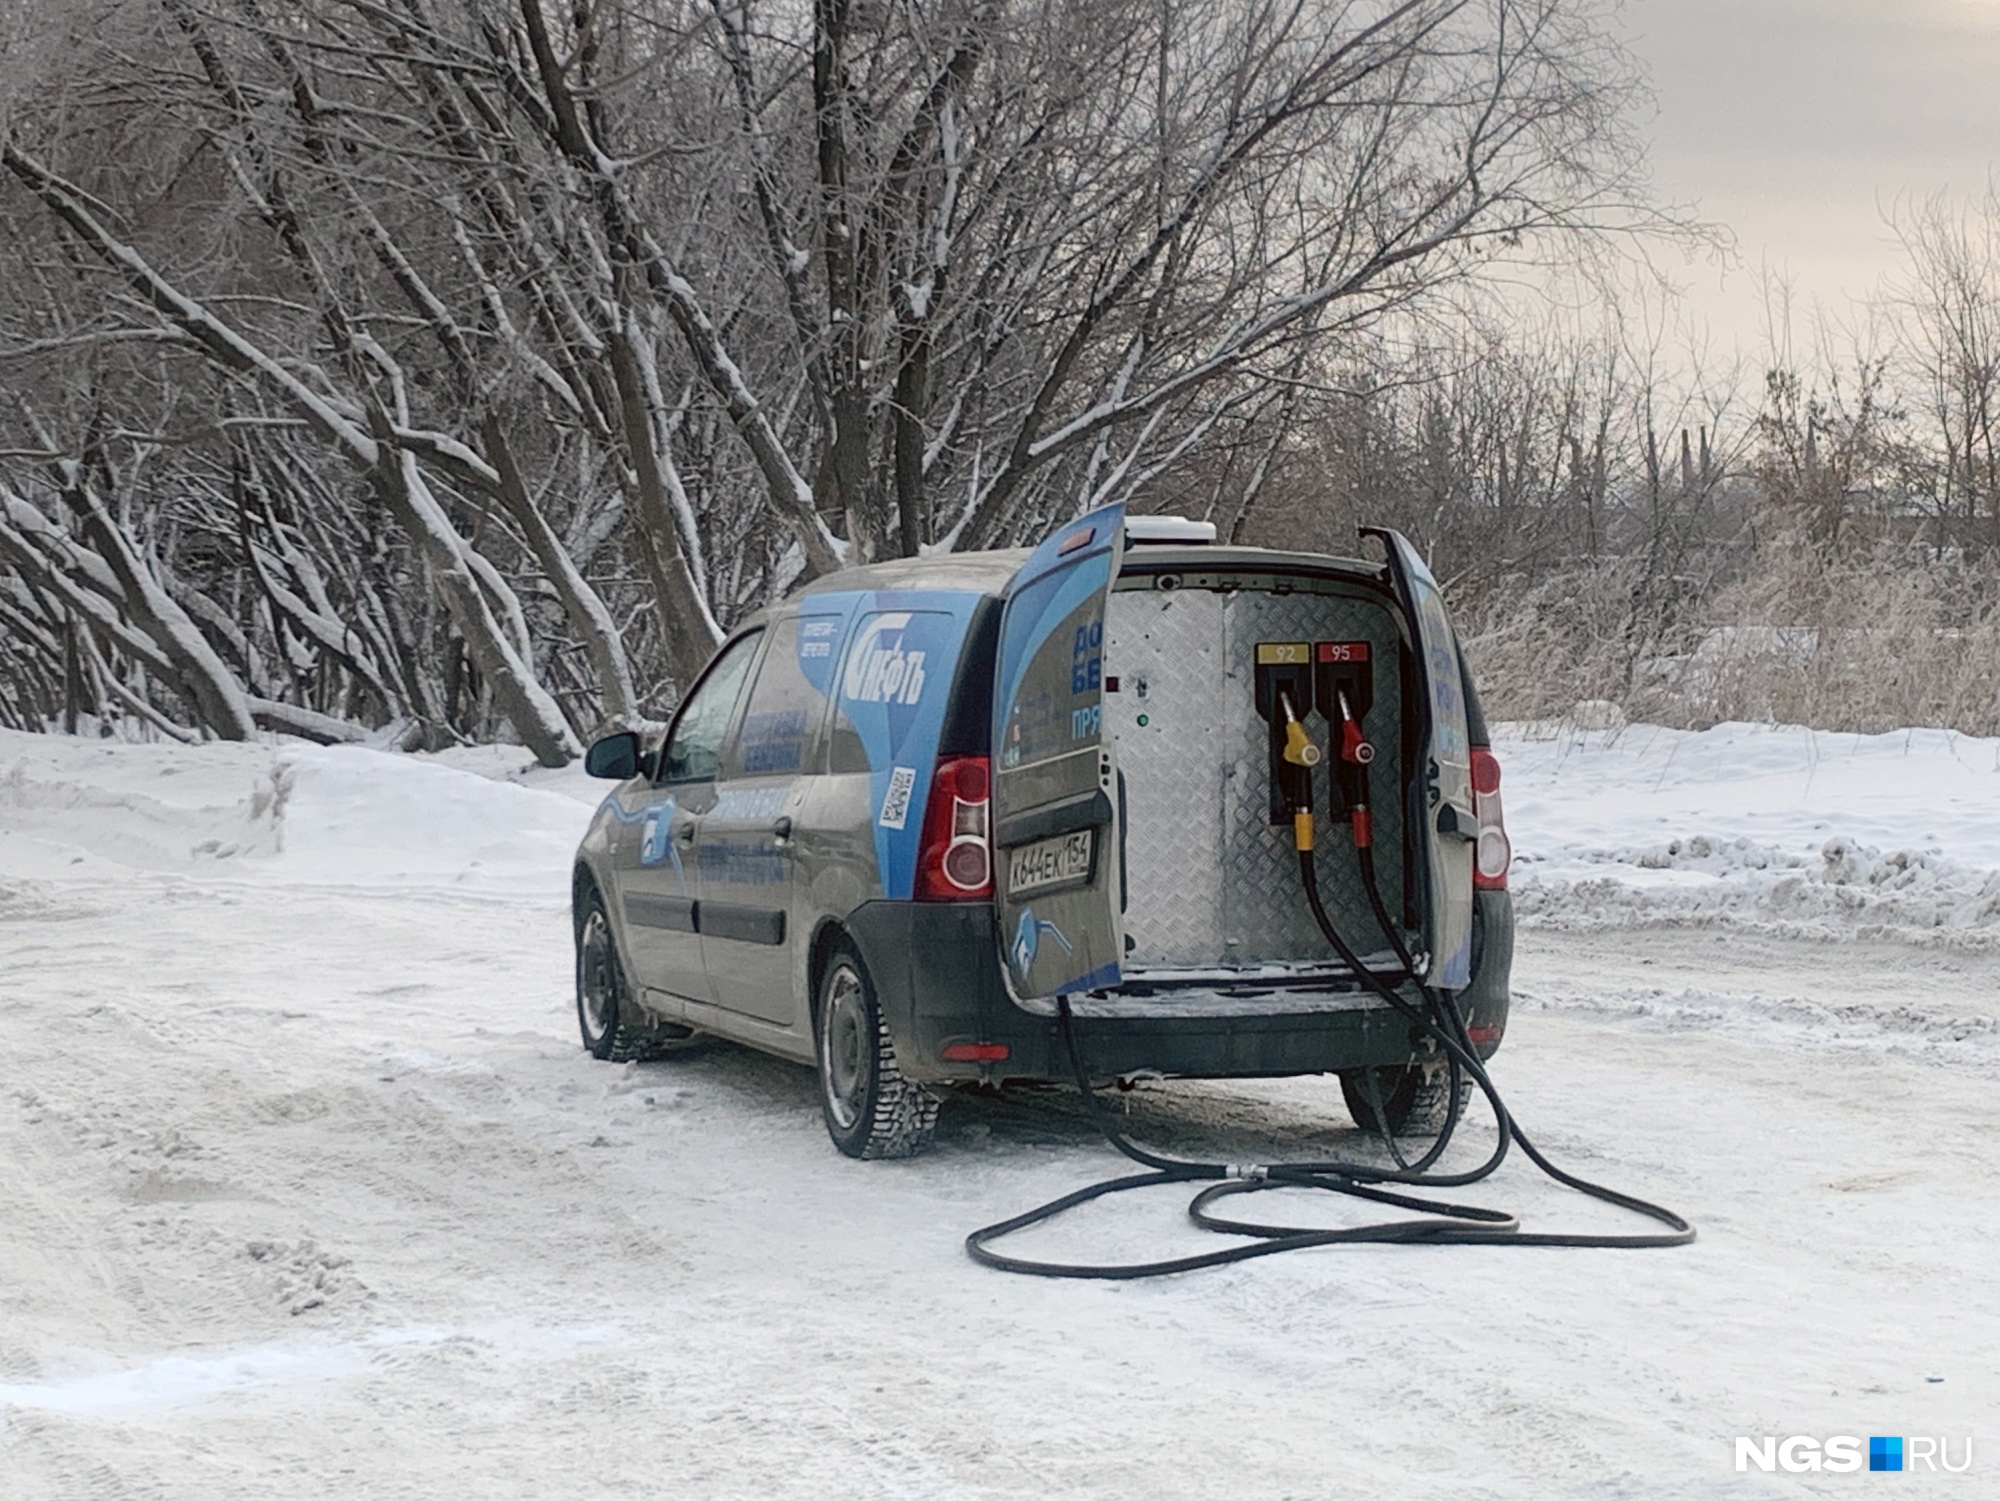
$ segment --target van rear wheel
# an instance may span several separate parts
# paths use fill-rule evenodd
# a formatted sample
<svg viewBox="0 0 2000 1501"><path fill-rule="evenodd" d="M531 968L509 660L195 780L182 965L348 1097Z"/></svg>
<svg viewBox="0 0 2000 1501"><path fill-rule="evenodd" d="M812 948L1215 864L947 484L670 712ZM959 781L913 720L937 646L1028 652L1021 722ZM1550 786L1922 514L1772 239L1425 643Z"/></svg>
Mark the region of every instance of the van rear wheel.
<svg viewBox="0 0 2000 1501"><path fill-rule="evenodd" d="M901 1073L866 968L851 944L843 940L831 954L822 978L815 1013L816 1058L824 1119L831 1139L842 1153L858 1159L910 1157L922 1151L932 1138L939 1106L937 1098Z"/></svg>
<svg viewBox="0 0 2000 1501"><path fill-rule="evenodd" d="M1341 1071L1339 1076L1344 1099L1355 1124L1364 1131L1379 1135L1434 1135L1442 1130L1449 1113L1451 1071L1445 1064L1412 1064L1405 1066L1387 1065ZM1470 1093L1471 1080L1461 1078L1460 1091L1461 1110Z"/></svg>

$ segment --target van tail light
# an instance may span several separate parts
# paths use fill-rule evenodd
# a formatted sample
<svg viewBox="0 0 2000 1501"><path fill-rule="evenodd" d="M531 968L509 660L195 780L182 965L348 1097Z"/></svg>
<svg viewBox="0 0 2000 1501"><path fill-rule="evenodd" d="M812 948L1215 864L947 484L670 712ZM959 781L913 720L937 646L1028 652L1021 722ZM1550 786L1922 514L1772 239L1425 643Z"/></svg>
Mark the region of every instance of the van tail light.
<svg viewBox="0 0 2000 1501"><path fill-rule="evenodd" d="M952 756L939 758L930 790L922 828L913 892L916 901L948 902L990 899L993 893L990 835L990 775L988 758L980 756Z"/></svg>
<svg viewBox="0 0 2000 1501"><path fill-rule="evenodd" d="M1501 774L1499 763L1489 748L1474 746L1470 752L1470 764L1478 829L1475 847L1474 886L1476 890L1505 890L1511 860L1511 844L1505 831L1500 790Z"/></svg>

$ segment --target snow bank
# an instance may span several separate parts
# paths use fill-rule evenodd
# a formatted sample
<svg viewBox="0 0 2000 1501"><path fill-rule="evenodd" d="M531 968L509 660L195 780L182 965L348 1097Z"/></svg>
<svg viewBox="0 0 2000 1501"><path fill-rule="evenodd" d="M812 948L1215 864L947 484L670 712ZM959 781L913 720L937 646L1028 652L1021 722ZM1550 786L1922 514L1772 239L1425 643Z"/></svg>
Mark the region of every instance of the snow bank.
<svg viewBox="0 0 2000 1501"><path fill-rule="evenodd" d="M355 888L446 888L472 894L567 903L570 866L593 806L552 788L500 779L431 759L346 747L298 747L281 755L278 776L287 780L282 879ZM510 758L517 764L524 754L514 749Z"/></svg>
<svg viewBox="0 0 2000 1501"><path fill-rule="evenodd" d="M533 770L520 748L488 747L436 757L410 756L352 746L320 747L297 743L180 745L107 742L0 731L0 906L33 904L46 882L106 882L139 873L204 881L244 881L382 891L417 889L550 903L566 903L569 862L601 790L576 768L550 773Z"/></svg>
<svg viewBox="0 0 2000 1501"><path fill-rule="evenodd" d="M1733 723L1698 733L1639 726L1585 733L1503 725L1496 740L1516 861L1512 885L1524 922L1573 928L1668 924L1737 924L1795 936L1848 936L2000 947L2000 742L1926 730L1867 736ZM418 890L561 904L573 849L603 788L576 768L542 772L520 748L479 746L426 758L352 746L128 744L0 732L0 908L34 904L38 883L107 880L133 871L206 881L248 880L372 891Z"/></svg>
<svg viewBox="0 0 2000 1501"><path fill-rule="evenodd" d="M1496 738L1509 831L1517 851L1512 886L1524 923L1569 928L1673 924L1737 924L1789 936L1869 938L2000 947L2000 742L1923 729L1871 736L1819 732L1797 727L1725 724L1697 733L1636 726L1609 733L1546 732L1531 726L1500 726Z"/></svg>

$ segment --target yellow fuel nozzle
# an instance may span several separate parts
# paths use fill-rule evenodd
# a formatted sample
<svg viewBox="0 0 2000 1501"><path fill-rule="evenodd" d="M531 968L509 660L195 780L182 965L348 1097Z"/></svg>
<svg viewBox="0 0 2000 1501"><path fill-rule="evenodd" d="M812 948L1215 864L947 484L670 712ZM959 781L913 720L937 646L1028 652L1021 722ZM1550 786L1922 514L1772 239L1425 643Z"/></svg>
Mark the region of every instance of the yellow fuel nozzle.
<svg viewBox="0 0 2000 1501"><path fill-rule="evenodd" d="M1284 760L1291 764L1309 768L1317 765L1322 758L1322 751L1310 739L1293 711L1289 696L1281 695L1280 700L1286 719L1286 741L1282 754Z"/></svg>

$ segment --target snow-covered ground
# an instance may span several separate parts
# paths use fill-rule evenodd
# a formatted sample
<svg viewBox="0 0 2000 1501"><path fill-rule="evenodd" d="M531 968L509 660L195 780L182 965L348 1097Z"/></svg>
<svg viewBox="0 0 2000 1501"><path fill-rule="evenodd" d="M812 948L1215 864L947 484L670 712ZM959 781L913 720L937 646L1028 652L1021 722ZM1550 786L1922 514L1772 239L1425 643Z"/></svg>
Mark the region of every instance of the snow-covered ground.
<svg viewBox="0 0 2000 1501"><path fill-rule="evenodd" d="M935 1151L913 1163L853 1164L827 1145L806 1071L720 1044L647 1065L596 1065L575 1046L564 901L567 855L597 793L577 772L533 772L504 749L427 759L295 746L141 746L0 734L0 1497L525 1496L1761 1497L1842 1495L1873 1476L1737 1474L1736 1436L1905 1434L1974 1439L1975 1472L1894 1483L1999 1495L2000 1300L1990 1269L2000 1217L2000 744L1932 734L1865 738L1742 727L1502 740L1523 910L1515 1019L1496 1073L1524 1122L1560 1162L1685 1211L1702 1239L1669 1252L1351 1246L1144 1284L1038 1283L982 1271L959 1250L964 1231L1121 1168L1062 1097L948 1104ZM1328 1080L1150 1086L1125 1098L1145 1139L1204 1155L1365 1152ZM1041 1253L1116 1258L1200 1245L1175 1192L1103 1207L1019 1243ZM1544 1228L1628 1225L1515 1163L1470 1195Z"/></svg>
<svg viewBox="0 0 2000 1501"><path fill-rule="evenodd" d="M1703 923L1806 938L1883 938L1923 944L2000 948L2000 742L1926 729L1871 736L1731 723L1698 734L1639 725L1608 734L1514 728L1496 746L1504 766L1503 794L1518 848L1514 887L1529 923L1569 928Z"/></svg>

